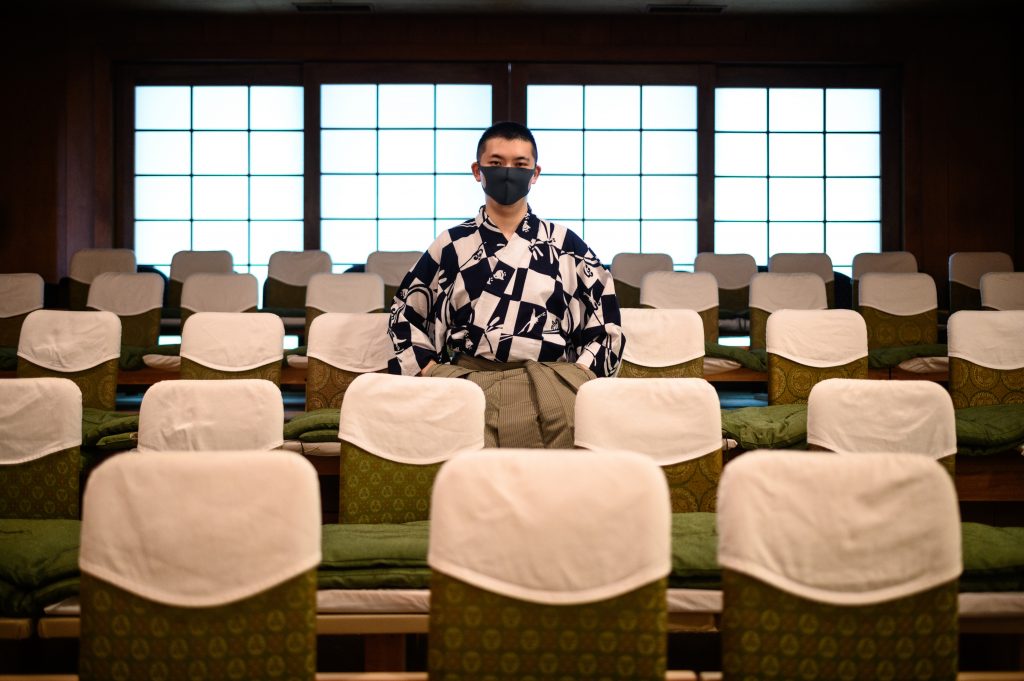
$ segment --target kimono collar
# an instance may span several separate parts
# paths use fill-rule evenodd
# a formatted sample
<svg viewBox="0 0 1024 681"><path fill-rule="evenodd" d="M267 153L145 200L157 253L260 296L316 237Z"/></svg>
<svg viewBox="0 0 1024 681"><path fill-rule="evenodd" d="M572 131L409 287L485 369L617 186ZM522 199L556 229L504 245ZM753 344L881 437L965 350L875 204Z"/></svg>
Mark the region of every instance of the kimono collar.
<svg viewBox="0 0 1024 681"><path fill-rule="evenodd" d="M527 212L522 222L514 233L530 242L538 236L539 220L533 213L529 205L527 205ZM487 214L484 206L481 206L476 219L477 226L488 229L492 231L500 233L504 236L499 227L493 223Z"/></svg>

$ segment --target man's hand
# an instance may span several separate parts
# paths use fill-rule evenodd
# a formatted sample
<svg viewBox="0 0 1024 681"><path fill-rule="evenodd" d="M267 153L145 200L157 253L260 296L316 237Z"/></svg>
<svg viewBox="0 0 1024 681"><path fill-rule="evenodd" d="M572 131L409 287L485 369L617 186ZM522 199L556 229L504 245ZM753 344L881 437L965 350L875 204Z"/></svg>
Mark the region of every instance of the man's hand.
<svg viewBox="0 0 1024 681"><path fill-rule="evenodd" d="M430 360L426 367L423 368L418 375L421 376L425 376L429 375L430 371L435 367L437 363L433 360Z"/></svg>

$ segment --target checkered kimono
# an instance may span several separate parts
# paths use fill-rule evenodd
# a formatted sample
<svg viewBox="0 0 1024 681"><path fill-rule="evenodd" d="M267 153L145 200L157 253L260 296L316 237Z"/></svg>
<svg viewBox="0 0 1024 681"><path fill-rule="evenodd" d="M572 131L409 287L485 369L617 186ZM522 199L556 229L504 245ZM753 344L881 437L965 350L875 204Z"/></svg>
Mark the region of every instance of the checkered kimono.
<svg viewBox="0 0 1024 681"><path fill-rule="evenodd" d="M432 360L439 362L458 353L503 362L530 360L576 362L588 367L598 376L614 375L625 343L612 278L583 240L569 229L537 218L529 209L523 222L509 241L481 210L477 216L439 235L404 279L390 311L389 331L396 353L389 366L390 372L415 375Z"/></svg>

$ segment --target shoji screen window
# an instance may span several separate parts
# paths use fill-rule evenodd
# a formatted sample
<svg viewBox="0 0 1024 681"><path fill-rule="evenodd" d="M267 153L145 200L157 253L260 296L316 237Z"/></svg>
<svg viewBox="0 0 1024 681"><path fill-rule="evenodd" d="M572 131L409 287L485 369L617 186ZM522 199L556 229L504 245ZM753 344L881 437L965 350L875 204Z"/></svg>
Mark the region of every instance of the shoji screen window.
<svg viewBox="0 0 1024 681"><path fill-rule="evenodd" d="M527 87L527 124L536 136L542 174L528 197L532 208L542 218L563 224L577 232L606 264L619 252L663 252L671 255L678 269L690 269L697 253L697 127L696 86L601 85L531 85Z"/></svg>
<svg viewBox="0 0 1024 681"><path fill-rule="evenodd" d="M480 84L324 84L321 88L321 248L330 253L337 272L365 262L368 254L376 250L424 251L437 233L476 215L484 194L470 172L479 137L492 122L492 86Z"/></svg>
<svg viewBox="0 0 1024 681"><path fill-rule="evenodd" d="M836 270L851 275L853 257L858 253L881 250L881 198L879 89L717 88L715 106L715 252L743 252L752 254L759 265L766 265L770 255L781 252L825 252L830 255Z"/></svg>
<svg viewBox="0 0 1024 681"><path fill-rule="evenodd" d="M174 253L181 250L229 250L232 254L237 271L254 273L261 282L265 279L270 255L277 250L303 250L303 93L301 87L267 86L137 86L135 90L134 171L135 248L139 264L155 265L167 272Z"/></svg>

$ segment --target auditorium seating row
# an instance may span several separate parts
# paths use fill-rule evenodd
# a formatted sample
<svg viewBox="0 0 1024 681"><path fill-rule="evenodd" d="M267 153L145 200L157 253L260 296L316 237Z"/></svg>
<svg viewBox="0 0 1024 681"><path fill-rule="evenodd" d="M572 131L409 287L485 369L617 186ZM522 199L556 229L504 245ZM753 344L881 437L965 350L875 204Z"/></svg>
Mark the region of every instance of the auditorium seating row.
<svg viewBox="0 0 1024 681"><path fill-rule="evenodd" d="M596 379L580 388L576 417L576 451L487 450L483 444L483 391L466 380L365 374L348 386L336 435L343 448L339 523L320 526L316 474L299 456L279 451L281 402L269 380L165 381L147 392L140 417L138 453L117 455L94 471L86 489L83 523L78 520L77 459L82 394L71 380L52 378L1 381L4 498L20 502L0 519L4 575L14 576L0 593L8 618L37 617L40 636L80 631L82 678L105 678L110 665L129 665L131 678L150 678L149 665L183 665L190 655L163 655L159 639L173 638L186 652L208 644L208 631L224 632L224 650L244 649L251 638L288 637L292 663L310 673L315 633L370 631L389 621L401 631L429 631L430 670L464 670L465 654L486 656L498 628L501 649L526 671L549 655L552 664L582 664L580 656L614 652L606 673L613 678L662 678L666 632L696 616L709 617L722 635L723 666L728 675L778 654L777 637L789 636L794 650L836 648L827 665L901 665L930 659L936 679L955 674L957 628L1024 632L1024 529L960 523L947 465L954 447L953 402L936 383L826 380L810 392L808 441L825 452L751 452L722 468L717 395L703 379ZM258 665L277 644L268 643L246 659ZM558 633L536 648L537 628ZM836 678L833 666L810 678Z"/></svg>

